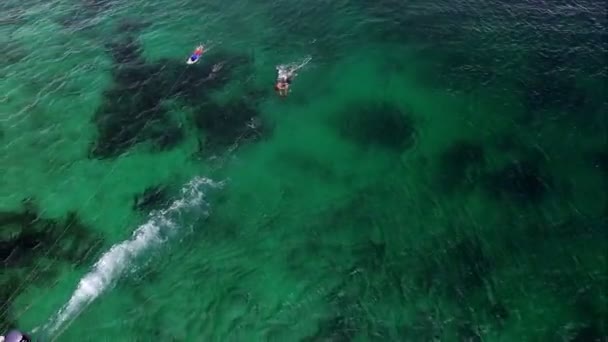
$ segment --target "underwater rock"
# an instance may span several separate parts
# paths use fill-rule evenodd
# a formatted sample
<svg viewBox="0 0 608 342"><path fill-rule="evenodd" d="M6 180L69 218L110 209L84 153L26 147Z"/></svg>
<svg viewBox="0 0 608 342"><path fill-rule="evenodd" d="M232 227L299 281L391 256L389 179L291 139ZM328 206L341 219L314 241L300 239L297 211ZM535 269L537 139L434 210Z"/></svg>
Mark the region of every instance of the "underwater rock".
<svg viewBox="0 0 608 342"><path fill-rule="evenodd" d="M440 155L437 174L441 184L446 191L451 191L461 187L466 184L473 187L482 174L482 169L485 163L484 149L482 145L465 140L461 140L454 143Z"/></svg>
<svg viewBox="0 0 608 342"><path fill-rule="evenodd" d="M143 193L136 195L134 199L133 208L136 210L144 212L148 212L152 210L161 208L166 205L170 199L168 193L168 189L164 186L158 185L160 186L153 186L146 189Z"/></svg>
<svg viewBox="0 0 608 342"><path fill-rule="evenodd" d="M399 108L392 104L385 102L372 102L352 105L338 117L336 125L341 136L358 144L364 147L375 146L395 152L401 152L411 146L414 141L415 130L413 122L408 113L402 112Z"/></svg>

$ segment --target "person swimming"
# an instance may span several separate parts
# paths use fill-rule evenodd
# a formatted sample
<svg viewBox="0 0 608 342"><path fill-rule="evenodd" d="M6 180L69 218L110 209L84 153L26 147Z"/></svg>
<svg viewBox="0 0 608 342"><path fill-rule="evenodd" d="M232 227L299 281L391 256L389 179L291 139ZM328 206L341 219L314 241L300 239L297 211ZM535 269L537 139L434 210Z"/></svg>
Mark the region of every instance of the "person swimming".
<svg viewBox="0 0 608 342"><path fill-rule="evenodd" d="M32 341L30 337L24 333L21 332L17 330L11 330L4 336L0 336L0 342L30 342Z"/></svg>
<svg viewBox="0 0 608 342"><path fill-rule="evenodd" d="M204 52L204 48L203 45L199 45L195 50L188 60L187 59L187 64L193 64L197 62L200 58Z"/></svg>
<svg viewBox="0 0 608 342"><path fill-rule="evenodd" d="M291 83L296 74L294 69L289 69L283 65L277 67L278 74L275 86L275 90L277 91L280 96L287 96L289 89Z"/></svg>
<svg viewBox="0 0 608 342"><path fill-rule="evenodd" d="M293 80L297 75L296 71L306 65L311 59L311 57L308 57L301 63L299 65L294 63L286 65L280 65L276 67L277 73L277 77L274 88L278 95L283 97L287 96L291 84Z"/></svg>

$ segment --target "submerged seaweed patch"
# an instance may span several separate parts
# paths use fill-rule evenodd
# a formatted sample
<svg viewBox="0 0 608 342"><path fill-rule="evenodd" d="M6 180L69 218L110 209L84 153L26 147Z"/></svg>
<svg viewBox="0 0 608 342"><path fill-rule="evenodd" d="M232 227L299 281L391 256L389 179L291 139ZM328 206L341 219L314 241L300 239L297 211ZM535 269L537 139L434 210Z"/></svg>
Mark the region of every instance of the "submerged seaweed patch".
<svg viewBox="0 0 608 342"><path fill-rule="evenodd" d="M0 243L0 256L5 267L23 267L31 264L36 257L45 256L54 259L62 259L78 265L85 263L85 255L89 253L93 241L97 239L86 226L82 224L75 213L68 213L63 220L40 219L37 212L30 207L26 207L20 212L0 212L0 225L3 229L2 239ZM59 236L62 236L61 244L53 245Z"/></svg>
<svg viewBox="0 0 608 342"><path fill-rule="evenodd" d="M606 282L601 270L603 259L597 257L605 246L605 219L567 221L556 225L555 219L542 216L530 226L521 221L508 223L483 230L470 225L470 217L446 217L451 228L425 236L412 232L410 244L399 243L399 233L392 229L386 239L381 232L372 241L373 230L399 223L391 218L395 211L381 212L378 197L385 203L399 202L398 188L374 185L351 198L344 204L333 207L312 223L309 231L316 232L309 245L290 254L286 259L290 268L296 275L311 272L330 272L341 277L341 283L330 285L324 300L327 308L316 329L305 339L310 341L371 339L386 340L433 340L448 339L474 341L487 338L489 331L497 336L510 334L514 323L537 316L537 310L529 306L529 301L537 301L555 312L575 312L570 316L550 316L541 326L541 334L551 340L563 338L549 328L574 322L566 336L582 339L602 336L602 302L598 297ZM381 322L387 313L396 314L407 312L392 336L384 331ZM342 234L356 234L357 243L347 237L331 244L318 235L324 232L329 235ZM473 161L483 160L473 144L463 143L458 150L470 152ZM306 265L310 255L316 256L323 263ZM591 249L587 256L577 249L580 245ZM495 203L483 203L483 209L493 210ZM411 229L411 221L402 222L405 231ZM542 295L528 289L541 288ZM431 224L447 224L442 220ZM542 301L548 299L552 302L548 305Z"/></svg>
<svg viewBox="0 0 608 342"><path fill-rule="evenodd" d="M388 150L395 152L401 152L411 146L414 141L415 129L413 121L409 114L402 112L399 108L392 104L385 102L372 102L352 105L339 116L336 123L338 131L341 136L358 144L364 147L373 146Z"/></svg>
<svg viewBox="0 0 608 342"><path fill-rule="evenodd" d="M75 265L82 265L90 262L91 258L97 253L100 246L98 237L82 224L75 213L69 213L62 220L46 219L39 217L39 211L31 201L26 201L21 211L7 212L0 212L0 260L2 260L3 275L0 286L0 302L9 304L19 292L29 285L22 282L28 281L32 283L48 282L50 277L55 277L54 273L56 270L55 261L59 260ZM49 266L38 269L32 278L23 279L23 269L31 269L45 260L49 260ZM0 315L0 330L4 331L11 323L10 310L4 310Z"/></svg>
<svg viewBox="0 0 608 342"><path fill-rule="evenodd" d="M247 57L217 52L201 61L200 65L187 69L183 63L170 60L162 60L157 63L147 63L141 55L141 47L131 35L107 45L114 62L113 73L115 84L104 93L104 101L93 118L98 130L98 136L91 152L92 156L98 158L110 158L121 154L137 144L144 142L151 143L153 150L164 150L172 148L181 142L185 136L181 126L170 116L163 104L164 100L175 97L195 106L201 103L205 116L197 115L198 128L205 128L205 133L210 133L220 140L232 138L241 127L237 118L251 119L253 110L239 103L223 106L211 105L210 92L224 86L230 79L237 66L246 67L250 61ZM224 119L231 118L226 122L215 122L204 118L222 114ZM233 135L224 137L229 130ZM228 127L229 123L237 126Z"/></svg>
<svg viewBox="0 0 608 342"><path fill-rule="evenodd" d="M146 188L144 192L135 196L133 202L133 208L139 211L146 212L161 208L168 204L169 200L168 189L164 186L153 186Z"/></svg>
<svg viewBox="0 0 608 342"><path fill-rule="evenodd" d="M551 185L551 181L541 170L540 165L530 160L514 161L509 163L497 171L491 172L486 176L485 188L487 192L495 197L500 198L513 199L525 202L536 202L542 199Z"/></svg>
<svg viewBox="0 0 608 342"><path fill-rule="evenodd" d="M483 145L464 140L453 143L446 151L441 154L438 166L438 176L440 183L446 190L451 191L466 185L474 186L480 178L485 161Z"/></svg>
<svg viewBox="0 0 608 342"><path fill-rule="evenodd" d="M270 132L271 128L267 123L261 121L261 118L254 104L246 100L237 100L221 105L213 102L209 102L198 107L194 118L196 126L202 131L204 138L203 146L205 150L214 150L218 148L223 148L242 141L258 138Z"/></svg>
<svg viewBox="0 0 608 342"><path fill-rule="evenodd" d="M127 37L121 40L107 45L115 63L113 73L116 85L104 93L104 101L94 117L94 121L98 129L98 139L92 150L92 156L105 158L118 155L137 143L148 140L156 142L162 149L163 129L167 128L169 132L175 127L165 113L161 105L162 95L162 83L158 78L160 66L146 64L141 55L141 49L137 41L132 37Z"/></svg>

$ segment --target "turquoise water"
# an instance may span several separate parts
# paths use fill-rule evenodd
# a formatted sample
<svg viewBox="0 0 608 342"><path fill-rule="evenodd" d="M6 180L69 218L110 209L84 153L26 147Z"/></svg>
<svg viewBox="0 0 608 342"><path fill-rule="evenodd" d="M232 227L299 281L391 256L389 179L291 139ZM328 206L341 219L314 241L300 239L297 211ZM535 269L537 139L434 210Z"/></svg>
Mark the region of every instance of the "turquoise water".
<svg viewBox="0 0 608 342"><path fill-rule="evenodd" d="M0 329L19 328L44 341L100 340L303 341L603 341L607 339L608 238L607 233L606 158L608 131L606 89L606 7L600 2L443 2L282 0L269 2L68 0L45 2L30 0L0 3L0 166L0 251L2 255ZM309 56L313 59L297 73L288 98L277 97L273 90L277 64L297 63ZM186 59L199 42L211 47L199 64L186 66Z"/></svg>

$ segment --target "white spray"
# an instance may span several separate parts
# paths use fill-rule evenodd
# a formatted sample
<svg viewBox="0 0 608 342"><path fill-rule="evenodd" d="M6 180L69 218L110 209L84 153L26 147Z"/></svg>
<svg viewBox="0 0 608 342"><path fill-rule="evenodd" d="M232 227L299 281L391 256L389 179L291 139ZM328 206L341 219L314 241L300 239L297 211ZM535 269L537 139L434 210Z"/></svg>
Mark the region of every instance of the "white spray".
<svg viewBox="0 0 608 342"><path fill-rule="evenodd" d="M179 228L179 218L189 209L204 210L203 215L207 215L207 204L204 200L205 195L204 190L210 187L215 188L223 185L204 178L194 178L182 190L182 197L172 203L169 208L152 213L149 220L135 230L130 239L112 246L94 265L92 270L81 279L76 289L67 303L53 317L44 329L49 335L54 335L65 323L73 320L94 300L118 279L122 274L142 252L160 244Z"/></svg>

